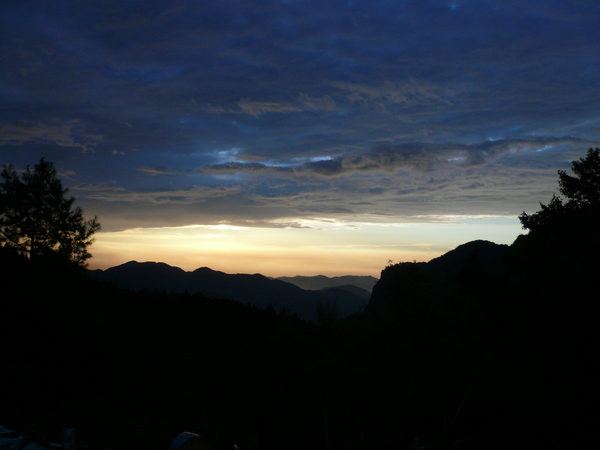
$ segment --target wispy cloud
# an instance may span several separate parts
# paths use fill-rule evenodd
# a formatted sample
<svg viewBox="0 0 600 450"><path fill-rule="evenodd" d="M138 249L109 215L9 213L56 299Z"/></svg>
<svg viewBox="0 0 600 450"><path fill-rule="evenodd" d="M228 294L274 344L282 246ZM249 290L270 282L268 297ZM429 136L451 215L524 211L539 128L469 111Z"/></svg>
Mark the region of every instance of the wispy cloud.
<svg viewBox="0 0 600 450"><path fill-rule="evenodd" d="M86 195L88 198L108 202L140 202L150 204L192 204L202 202L212 198L223 197L239 193L241 188L237 186L224 187L226 186L220 186L216 187L194 187L189 189L169 190L143 191L129 191L122 189L106 189L102 188L94 193Z"/></svg>
<svg viewBox="0 0 600 450"><path fill-rule="evenodd" d="M300 109L296 107L289 103L283 102L275 102L255 101L251 101L247 99L244 99L240 101L239 100L238 104L242 112L248 114L255 116L258 116L264 113L276 113L298 111Z"/></svg>
<svg viewBox="0 0 600 450"><path fill-rule="evenodd" d="M42 123L24 124L12 124L0 125L0 145L16 145L21 146L30 142L48 143L63 147L75 148L84 153L93 152L95 147L103 140L103 136L90 134L81 125L79 120L70 120L69 121L51 125Z"/></svg>
<svg viewBox="0 0 600 450"><path fill-rule="evenodd" d="M298 93L297 100L303 105L313 110L322 111L333 111L337 109L336 103L334 99L329 95L325 95L320 97L312 97L305 93Z"/></svg>
<svg viewBox="0 0 600 450"><path fill-rule="evenodd" d="M331 86L344 92L350 102L362 105L369 105L373 103L382 108L387 104L398 104L406 107L418 104L424 104L434 102L450 103L450 99L453 94L452 89L444 88L426 80L418 80L413 78L403 82L386 81L375 83L362 83L332 82Z"/></svg>

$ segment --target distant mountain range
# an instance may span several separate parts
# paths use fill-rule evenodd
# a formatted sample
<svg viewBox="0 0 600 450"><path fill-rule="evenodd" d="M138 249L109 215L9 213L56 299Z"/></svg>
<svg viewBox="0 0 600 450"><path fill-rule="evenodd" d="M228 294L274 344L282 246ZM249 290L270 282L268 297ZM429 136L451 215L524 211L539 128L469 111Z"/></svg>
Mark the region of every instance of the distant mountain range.
<svg viewBox="0 0 600 450"><path fill-rule="evenodd" d="M278 280L293 284L303 289L310 290L317 290L335 287L346 286L355 286L370 293L378 280L377 278L370 276L346 276L328 277L321 275L316 276L305 276L283 277L275 278Z"/></svg>
<svg viewBox="0 0 600 450"><path fill-rule="evenodd" d="M367 305L372 287L377 280L372 277L356 277L352 276L330 278L322 276L314 277L292 277L288 283L285 279L271 279L260 274L228 274L205 267L197 269L191 272L159 262L142 262L132 261L104 270L95 270L89 271L90 276L106 281L114 282L120 288L132 290L154 290L172 292L200 293L209 298L231 299L265 309L271 305L278 314L285 310L289 314L296 314L300 319L317 322L319 309L334 312L337 318L343 318L363 311ZM309 286L311 290L301 288L297 285Z"/></svg>

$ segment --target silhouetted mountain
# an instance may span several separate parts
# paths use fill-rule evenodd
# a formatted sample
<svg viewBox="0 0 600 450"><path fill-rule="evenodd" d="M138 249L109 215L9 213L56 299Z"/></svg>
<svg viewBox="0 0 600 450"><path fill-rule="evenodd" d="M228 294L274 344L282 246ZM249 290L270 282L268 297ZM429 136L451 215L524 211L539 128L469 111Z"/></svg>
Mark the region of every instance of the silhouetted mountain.
<svg viewBox="0 0 600 450"><path fill-rule="evenodd" d="M370 276L348 276L328 277L321 275L315 276L305 276L283 277L276 278L279 280L293 284L303 289L310 290L318 290L326 288L336 287L348 285L358 287L366 291L370 294L374 286L378 280L374 277Z"/></svg>
<svg viewBox="0 0 600 450"><path fill-rule="evenodd" d="M325 293L326 292L333 292L344 291L352 294L362 299L367 303L370 297L371 292L361 288L354 285L342 285L340 286L330 287L321 289L319 292Z"/></svg>
<svg viewBox="0 0 600 450"><path fill-rule="evenodd" d="M270 304L278 314L284 310L289 314L295 314L303 320L314 321L318 320L317 305L332 309L337 301L337 314L339 319L364 311L368 297L358 288L345 286L319 291L307 291L284 281L270 279L260 274L228 274L203 267L190 273L164 263L131 261L122 265L103 270L90 271L90 275L101 280L114 282L118 287L133 290L144 289L171 292L201 293L208 298L232 299L245 304L250 304L265 310Z"/></svg>
<svg viewBox="0 0 600 450"><path fill-rule="evenodd" d="M467 263L475 258L482 269L488 272L498 273L506 268L506 258L511 251L511 246L503 244L497 244L493 242L485 240L476 240L461 245L439 257L430 260L427 264L442 274L449 276L457 276Z"/></svg>
<svg viewBox="0 0 600 450"><path fill-rule="evenodd" d="M483 240L477 240L459 246L443 255L425 263L401 263L389 266L382 271L380 279L374 287L367 309L369 311L382 310L387 302L399 301L405 297L412 301L425 295L431 298L435 297L437 301L442 301L452 295L466 276L479 277L473 282L481 282L486 276L497 275L506 270L507 264L507 257L512 254L512 248L507 245L502 245Z"/></svg>
<svg viewBox="0 0 600 450"><path fill-rule="evenodd" d="M88 272L93 276L97 276L101 280L112 281L120 287L125 289L134 290L140 290L144 289L151 290L182 292L187 288L187 272L180 268L171 266L165 263L157 262L148 262L140 263L136 261L131 261L124 264L104 270L93 270Z"/></svg>
<svg viewBox="0 0 600 450"><path fill-rule="evenodd" d="M449 426L456 437L467 434L476 442L496 442L500 449L514 441L521 447L543 448L546 441L560 449L561 444L581 435L590 426L585 411L592 407L587 389L592 385L591 352L597 321L597 308L592 301L598 264L586 255L584 246L573 246L570 241L560 243L531 236L521 236L510 246L480 240L467 243L426 263L401 263L384 268L362 318L371 321L374 336L386 343L385 349L372 346L375 360L384 359L398 351L405 367L410 367L414 378L404 376L404 381L413 393L412 408L406 427L415 429L438 418L441 428ZM457 419L447 423L449 410ZM468 393L472 386L477 394ZM401 391L397 402L404 399Z"/></svg>

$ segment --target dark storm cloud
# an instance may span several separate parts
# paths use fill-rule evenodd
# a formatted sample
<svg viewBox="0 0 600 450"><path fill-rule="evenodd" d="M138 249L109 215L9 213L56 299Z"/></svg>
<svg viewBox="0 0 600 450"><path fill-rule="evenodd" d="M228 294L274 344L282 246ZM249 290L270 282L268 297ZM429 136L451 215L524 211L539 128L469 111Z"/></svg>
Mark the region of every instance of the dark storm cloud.
<svg viewBox="0 0 600 450"><path fill-rule="evenodd" d="M528 198L547 194L558 169L600 142L599 83L600 4L594 1L438 0L403 1L229 0L41 2L2 1L0 55L0 163L33 164L41 155L53 160L75 185L97 186L98 192L79 191L90 205L134 204L172 206L166 216L186 224L199 220L198 213L182 206L201 202L208 215L255 221L315 213L398 216L444 211L459 203L464 210L509 213L546 198ZM159 214L140 213L140 223L148 223Z"/></svg>

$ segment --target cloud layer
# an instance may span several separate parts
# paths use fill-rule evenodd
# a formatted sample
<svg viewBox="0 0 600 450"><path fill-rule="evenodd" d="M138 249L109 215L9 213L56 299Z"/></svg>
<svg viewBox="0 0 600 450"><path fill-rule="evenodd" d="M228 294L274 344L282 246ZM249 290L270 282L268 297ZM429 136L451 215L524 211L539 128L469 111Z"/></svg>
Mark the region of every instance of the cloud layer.
<svg viewBox="0 0 600 450"><path fill-rule="evenodd" d="M111 1L42 3L24 0L3 2L0 7L2 35L0 58L0 163L33 164L42 156L54 161L86 211L100 216L105 230L218 223L294 227L311 217L394 222L433 221L444 215L515 215L535 207L556 191L556 171L599 144L600 3L592 1L441 0L419 1L218 0L165 2Z"/></svg>

